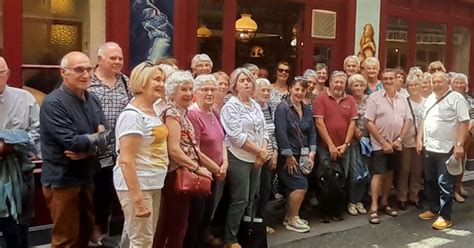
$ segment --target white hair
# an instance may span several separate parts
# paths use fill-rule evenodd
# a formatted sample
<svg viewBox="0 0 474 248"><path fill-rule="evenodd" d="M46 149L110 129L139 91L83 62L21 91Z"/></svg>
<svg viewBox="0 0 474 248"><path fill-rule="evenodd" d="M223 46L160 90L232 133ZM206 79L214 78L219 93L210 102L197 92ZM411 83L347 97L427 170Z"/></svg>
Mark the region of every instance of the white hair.
<svg viewBox="0 0 474 248"><path fill-rule="evenodd" d="M192 58L191 63L191 68L195 68L198 63L202 61L206 61L209 62L211 67L213 67L213 63L211 59L207 54L203 53L204 54L197 54Z"/></svg>
<svg viewBox="0 0 474 248"><path fill-rule="evenodd" d="M166 77L176 71L176 70L173 66L166 64L160 64L156 66L161 69L162 69L165 75L165 77Z"/></svg>
<svg viewBox="0 0 474 248"><path fill-rule="evenodd" d="M99 46L98 50L97 55L102 57L104 56L104 52L107 48L116 47L121 49L120 45L118 43L114 42L107 42L105 43L100 46Z"/></svg>
<svg viewBox="0 0 474 248"><path fill-rule="evenodd" d="M348 79L348 87L351 88L353 83L359 82L363 83L366 87L367 85L367 80L360 74L355 74L351 76Z"/></svg>
<svg viewBox="0 0 474 248"><path fill-rule="evenodd" d="M316 71L312 69L308 69L306 70L305 70L302 76L304 80L309 81L311 77L312 78L315 79L317 76Z"/></svg>
<svg viewBox="0 0 474 248"><path fill-rule="evenodd" d="M353 60L352 61L356 62L356 63L359 68L360 64L360 61L358 57L359 56L353 55L349 55L351 56L347 56L344 60L343 66L344 65L346 65L349 61Z"/></svg>
<svg viewBox="0 0 474 248"><path fill-rule="evenodd" d="M465 74L461 73L455 73L452 77L451 81L454 82L455 80L459 80L464 82L467 86L468 82L468 78Z"/></svg>
<svg viewBox="0 0 474 248"><path fill-rule="evenodd" d="M259 70L259 67L256 65L252 63L246 63L242 65L242 68L245 68L250 71Z"/></svg>
<svg viewBox="0 0 474 248"><path fill-rule="evenodd" d="M254 81L256 82L256 87L258 88L266 86L271 87L271 84L269 80L265 78L258 78Z"/></svg>
<svg viewBox="0 0 474 248"><path fill-rule="evenodd" d="M203 85L210 83L217 87L217 79L211 74L205 74L197 76L194 80L194 89L195 91L200 89Z"/></svg>
<svg viewBox="0 0 474 248"><path fill-rule="evenodd" d="M165 94L167 97L171 97L175 93L177 88L184 84L189 83L193 84L194 80L192 74L188 71L177 70L167 77L165 84Z"/></svg>

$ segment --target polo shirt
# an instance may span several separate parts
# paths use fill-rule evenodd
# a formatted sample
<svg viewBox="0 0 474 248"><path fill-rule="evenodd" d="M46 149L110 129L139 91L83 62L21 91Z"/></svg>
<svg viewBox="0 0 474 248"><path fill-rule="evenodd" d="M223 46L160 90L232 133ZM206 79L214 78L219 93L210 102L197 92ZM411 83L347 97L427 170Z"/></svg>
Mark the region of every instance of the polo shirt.
<svg viewBox="0 0 474 248"><path fill-rule="evenodd" d="M349 126L352 120L356 120L358 117L357 106L353 97L344 93L343 97L339 102L327 91L326 91L319 94L316 98L313 104L313 117L318 118L323 118L330 137L336 147L344 144ZM328 143L327 145L322 138L318 140L318 144L324 148L328 149Z"/></svg>
<svg viewBox="0 0 474 248"><path fill-rule="evenodd" d="M93 178L96 172L100 167L99 160L95 156L80 160L71 160L65 156L64 151L69 150L76 152L88 152L92 150L92 145L90 140L86 135L96 133L97 129L100 124L107 126L105 118L98 98L92 93L85 92L85 100L75 95L63 84L63 85L46 96L40 111L40 137L43 160L41 179L43 186L54 188L62 188L93 184Z"/></svg>
<svg viewBox="0 0 474 248"><path fill-rule="evenodd" d="M458 123L470 120L469 111L469 104L462 94L456 92L452 92L437 104L427 113L428 109L435 104L437 100L435 93L430 94L425 101L423 111L423 129L424 139L423 143L427 151L442 153L449 153L456 141Z"/></svg>
<svg viewBox="0 0 474 248"><path fill-rule="evenodd" d="M392 101L385 90L386 89L382 89L370 95L367 101L367 107L365 115L366 119L374 122L376 127L379 131L384 139L390 142L395 141L400 135L405 120L412 120L410 110L405 98L404 98L397 92L393 100ZM382 146L375 138L372 134L370 134L373 151L382 150Z"/></svg>

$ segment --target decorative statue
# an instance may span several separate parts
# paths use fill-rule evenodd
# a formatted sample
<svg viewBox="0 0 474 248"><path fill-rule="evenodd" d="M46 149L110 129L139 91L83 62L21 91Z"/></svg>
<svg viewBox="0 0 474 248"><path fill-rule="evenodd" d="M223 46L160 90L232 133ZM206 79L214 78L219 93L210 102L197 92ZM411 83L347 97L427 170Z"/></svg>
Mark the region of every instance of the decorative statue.
<svg viewBox="0 0 474 248"><path fill-rule="evenodd" d="M376 52L376 46L374 36L374 29L371 23L366 23L363 28L363 32L361 36L360 43L360 50L358 54L359 59L362 63L366 58L370 57L374 57Z"/></svg>

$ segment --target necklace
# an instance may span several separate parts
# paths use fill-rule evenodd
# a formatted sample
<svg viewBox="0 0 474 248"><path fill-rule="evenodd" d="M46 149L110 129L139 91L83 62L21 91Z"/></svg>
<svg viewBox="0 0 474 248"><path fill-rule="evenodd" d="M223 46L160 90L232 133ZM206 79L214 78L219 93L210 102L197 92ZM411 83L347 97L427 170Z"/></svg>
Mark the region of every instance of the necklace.
<svg viewBox="0 0 474 248"><path fill-rule="evenodd" d="M211 110L208 110L201 106L200 104L196 103L196 104L200 110L204 112L209 115L209 116L211 120L211 125L215 125L215 122L217 118L216 117L212 110L212 108L211 106Z"/></svg>

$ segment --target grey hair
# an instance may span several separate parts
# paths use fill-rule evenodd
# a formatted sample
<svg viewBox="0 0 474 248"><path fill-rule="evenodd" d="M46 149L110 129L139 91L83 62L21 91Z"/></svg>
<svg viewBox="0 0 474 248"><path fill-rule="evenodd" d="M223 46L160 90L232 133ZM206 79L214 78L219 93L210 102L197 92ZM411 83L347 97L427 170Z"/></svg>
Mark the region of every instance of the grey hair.
<svg viewBox="0 0 474 248"><path fill-rule="evenodd" d="M165 75L165 78L172 74L172 73L176 71L176 70L173 66L166 64L160 64L156 66L161 69L162 69Z"/></svg>
<svg viewBox="0 0 474 248"><path fill-rule="evenodd" d="M177 70L169 75L165 83L165 94L167 97L171 97L175 93L177 88L184 84L189 83L194 84L194 80L192 75L189 71Z"/></svg>
<svg viewBox="0 0 474 248"><path fill-rule="evenodd" d="M428 72L424 72L422 78L423 82L424 80L428 80L431 81L432 74Z"/></svg>
<svg viewBox="0 0 474 248"><path fill-rule="evenodd" d="M408 76L412 75L420 77L423 75L423 71L419 68L421 67L412 67L409 69ZM418 76L419 75L421 76Z"/></svg>
<svg viewBox="0 0 474 248"><path fill-rule="evenodd" d="M406 81L406 85L408 85L410 83L416 83L421 84L421 77L420 77L415 74L409 74L405 80Z"/></svg>
<svg viewBox="0 0 474 248"><path fill-rule="evenodd" d="M316 78L317 76L316 71L312 69L308 69L306 70L305 70L302 76L304 79L304 80L308 81L311 78Z"/></svg>
<svg viewBox="0 0 474 248"><path fill-rule="evenodd" d="M105 49L112 47L116 47L121 49L120 45L118 43L114 42L107 42L103 44L98 48L98 50L97 55L100 56L104 56L104 53Z"/></svg>
<svg viewBox="0 0 474 248"><path fill-rule="evenodd" d="M245 68L250 71L259 70L259 67L256 65L252 63L246 63L242 65L242 68Z"/></svg>
<svg viewBox="0 0 474 248"><path fill-rule="evenodd" d="M194 89L195 91L200 89L204 84L212 83L213 85L217 87L217 79L211 74L204 74L197 76L194 80Z"/></svg>
<svg viewBox="0 0 474 248"><path fill-rule="evenodd" d="M340 77L344 77L347 81L347 74L345 72L336 70L331 73L329 81L332 82L333 78Z"/></svg>
<svg viewBox="0 0 474 248"><path fill-rule="evenodd" d="M209 56L207 54L203 53L201 54L197 54L192 58L191 63L191 68L195 68L197 64L201 61L206 61L210 63L211 67L213 67L213 62Z"/></svg>
<svg viewBox="0 0 474 248"><path fill-rule="evenodd" d="M449 84L450 83L448 74L442 71L438 71L434 73L433 72L431 79L431 81L433 81L435 77L439 77L447 83Z"/></svg>
<svg viewBox="0 0 474 248"><path fill-rule="evenodd" d="M349 55L351 56L347 56L344 60L343 65L345 65L351 60L355 61L358 67L360 66L360 61L358 57L359 56L353 55Z"/></svg>
<svg viewBox="0 0 474 248"><path fill-rule="evenodd" d="M463 81L467 85L469 84L468 79L468 78L465 74L461 73L456 73L452 78L452 82L456 81L454 80L459 80Z"/></svg>
<svg viewBox="0 0 474 248"><path fill-rule="evenodd" d="M271 84L269 80L265 78L259 78L255 80L256 82L256 84L255 84L257 88L258 88L262 87L267 86L271 87Z"/></svg>
<svg viewBox="0 0 474 248"><path fill-rule="evenodd" d="M380 69L380 61L375 57L369 57L365 59L362 64L366 70L365 66L366 67L370 65L375 66L379 69Z"/></svg>
<svg viewBox="0 0 474 248"><path fill-rule="evenodd" d="M237 68L231 73L229 81L229 90L233 93L237 93L237 90L236 92L235 88L237 84L237 80L240 75L243 74L250 78L251 81L253 85L252 90L252 94L254 93L256 86L256 79L250 71L244 68Z"/></svg>
<svg viewBox="0 0 474 248"><path fill-rule="evenodd" d="M355 74L351 76L348 79L348 87L351 88L353 83L359 82L363 83L366 87L367 85L367 80L360 74Z"/></svg>

